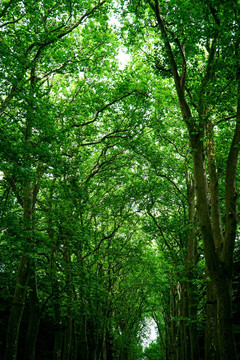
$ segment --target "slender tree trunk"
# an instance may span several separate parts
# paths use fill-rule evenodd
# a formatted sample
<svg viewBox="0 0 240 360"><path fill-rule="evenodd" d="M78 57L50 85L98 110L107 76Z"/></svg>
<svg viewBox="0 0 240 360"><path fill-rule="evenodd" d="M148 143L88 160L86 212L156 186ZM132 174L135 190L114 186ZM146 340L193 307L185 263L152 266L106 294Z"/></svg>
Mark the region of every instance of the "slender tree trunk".
<svg viewBox="0 0 240 360"><path fill-rule="evenodd" d="M218 344L217 321L217 307L216 290L213 282L209 279L209 275L206 266L206 276L207 274L206 281L206 316L205 339L205 360L219 360Z"/></svg>
<svg viewBox="0 0 240 360"><path fill-rule="evenodd" d="M87 320L86 315L83 315L81 318L80 336L80 348L81 360L88 360L88 349L87 332Z"/></svg>
<svg viewBox="0 0 240 360"><path fill-rule="evenodd" d="M186 319L187 315L186 310L186 301L187 301L185 289L185 284L183 283L178 283L177 288L178 288L177 293L178 293L177 310L177 316L180 320L178 322L179 324L177 328L178 332L178 339L179 346L177 346L177 348L178 354L177 359L181 360L185 360L186 358L187 346L188 348L186 333Z"/></svg>
<svg viewBox="0 0 240 360"><path fill-rule="evenodd" d="M104 328L103 330L102 343L101 356L101 360L107 360L107 355L106 340L106 332Z"/></svg>
<svg viewBox="0 0 240 360"><path fill-rule="evenodd" d="M54 252L52 254L51 264L52 272L52 291L54 296L53 305L54 316L55 330L54 335L53 356L53 360L61 360L62 351L63 337L63 326L62 321L61 308L59 292L59 284L56 278L56 268Z"/></svg>
<svg viewBox="0 0 240 360"><path fill-rule="evenodd" d="M58 323L58 328L55 332L54 339L53 358L53 360L61 360L62 348L63 340L63 336L62 332L60 328L61 324Z"/></svg>
<svg viewBox="0 0 240 360"><path fill-rule="evenodd" d="M166 336L165 344L166 352L165 350L166 360L170 360L170 322L169 309L169 305L168 303L166 308L167 310L164 314L165 332L165 338Z"/></svg>
<svg viewBox="0 0 240 360"><path fill-rule="evenodd" d="M16 360L17 356L17 352L19 333L19 329L25 304L26 293L29 277L29 261L27 256L22 256L18 269L17 276L17 281L12 305L8 323L5 356L5 360Z"/></svg>
<svg viewBox="0 0 240 360"><path fill-rule="evenodd" d="M13 300L8 324L5 356L5 360L16 360L19 334L19 330L23 312L25 305L26 292L28 284L30 273L30 268L29 259L27 253L21 258L17 273L17 278ZM32 193L31 188L28 182L23 190L22 202L23 208L23 215L24 231L26 234L26 242L29 247L32 242L32 226L33 204Z"/></svg>
<svg viewBox="0 0 240 360"><path fill-rule="evenodd" d="M169 358L172 360L177 359L178 350L177 341L177 334L176 321L171 321L170 326L170 341ZM174 287L172 285L170 292L170 310L169 308L170 315L170 319L176 318L178 315L176 309L176 295Z"/></svg>
<svg viewBox="0 0 240 360"><path fill-rule="evenodd" d="M109 331L108 331L106 335L106 346L107 360L113 360L113 340L111 335Z"/></svg>
<svg viewBox="0 0 240 360"><path fill-rule="evenodd" d="M186 267L187 273L187 277L188 281L186 285L188 308L188 316L189 320L188 331L188 340L190 348L190 353L188 353L188 359L195 360L199 360L199 346L197 326L197 297L196 292L194 288L193 281L195 273L198 260L197 241L197 233L195 225L196 220L195 201L195 182L190 179L188 173L186 177L187 184L188 204L189 230L187 242L187 263Z"/></svg>
<svg viewBox="0 0 240 360"><path fill-rule="evenodd" d="M59 291L59 286L58 282L55 277L56 276L55 269L55 262L54 253L52 256L52 287L52 291L54 296L53 305L54 316L55 330L54 335L53 356L53 360L61 360L62 351L63 337L63 329L61 310Z"/></svg>
<svg viewBox="0 0 240 360"><path fill-rule="evenodd" d="M71 357L72 339L72 335L73 321L71 316L67 316L65 322L65 327L66 327L64 335L64 340L63 353L62 360L69 360L71 359L70 355Z"/></svg>
<svg viewBox="0 0 240 360"><path fill-rule="evenodd" d="M66 266L65 273L66 271L66 294L68 299L67 310L67 315L65 319L65 323L64 344L63 349L62 360L70 360L72 343L72 335L73 313L73 289L72 278L71 257L70 252L68 246L69 245L67 241L63 239L63 256Z"/></svg>
<svg viewBox="0 0 240 360"><path fill-rule="evenodd" d="M103 353L103 343L104 339L103 338L103 334L99 334L101 335L98 335L97 339L96 350L95 357L96 355L96 360L102 360L103 358L102 359Z"/></svg>
<svg viewBox="0 0 240 360"><path fill-rule="evenodd" d="M199 341L198 337L197 320L197 297L195 294L194 286L193 285L190 279L190 281L187 285L188 297L188 316L190 320L189 329L189 336L190 350L190 354L189 359L194 360L198 360L199 358Z"/></svg>
<svg viewBox="0 0 240 360"><path fill-rule="evenodd" d="M165 314L163 314L164 318L165 328L165 343L164 341L163 330L160 325L160 321L159 323L157 315L158 314L154 313L153 312L152 317L155 322L157 327L160 340L161 344L160 348L162 353L163 360L165 360L166 356L166 351L168 344L168 337L167 326L166 321Z"/></svg>
<svg viewBox="0 0 240 360"><path fill-rule="evenodd" d="M40 309L38 296L36 275L35 271L31 269L31 274L29 282L30 290L30 294L29 299L30 303L30 307L28 328L26 336L25 349L25 360L34 360L35 358L35 351L37 338L39 329L40 319Z"/></svg>
<svg viewBox="0 0 240 360"><path fill-rule="evenodd" d="M59 283L57 279L57 273L56 258L58 251L58 247L59 245L57 241L54 237L53 220L52 216L53 212L53 202L54 186L56 181L56 177L52 181L49 194L49 198L48 209L45 209L47 216L48 230L47 228L50 243L52 246L50 261L51 277L51 283L53 298L54 327L55 327L54 335L53 354L53 360L61 360L62 355L63 339L63 328L61 310L61 303L59 289Z"/></svg>
<svg viewBox="0 0 240 360"><path fill-rule="evenodd" d="M72 326L72 343L71 356L71 360L76 360L80 359L78 357L78 344L76 330L76 326L75 321L73 321Z"/></svg>
<svg viewBox="0 0 240 360"><path fill-rule="evenodd" d="M228 360L237 359L236 345L235 345L233 328L232 307L232 284L231 280L227 276L223 276L217 280L216 288L217 302L217 312L218 346L219 350L220 360Z"/></svg>
<svg viewBox="0 0 240 360"><path fill-rule="evenodd" d="M188 308L189 302L189 298L187 290L188 290L187 284L184 282L182 285L182 315L184 319L182 320L183 328L183 345L184 343L183 350L183 359L186 360L190 360L191 358L191 347L189 335L189 330L190 328L188 323L190 319L189 318Z"/></svg>

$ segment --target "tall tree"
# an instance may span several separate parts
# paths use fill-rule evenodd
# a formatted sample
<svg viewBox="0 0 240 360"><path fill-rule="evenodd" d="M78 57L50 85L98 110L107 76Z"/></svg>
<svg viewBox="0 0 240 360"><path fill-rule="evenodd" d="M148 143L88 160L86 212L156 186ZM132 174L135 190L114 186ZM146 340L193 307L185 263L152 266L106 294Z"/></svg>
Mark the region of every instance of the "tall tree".
<svg viewBox="0 0 240 360"><path fill-rule="evenodd" d="M197 200L197 209L203 241L207 268L216 300L210 302L210 306L216 307L217 342L216 347L216 354L211 354L206 348L206 358L235 359L237 358L234 340L232 320L232 276L234 244L236 237L237 212L236 207L237 203L236 182L237 163L240 146L239 100L239 4L235 1L224 3L213 1L196 2L193 4L188 1L150 1L131 2L128 8L133 13L136 21L129 32L134 39L134 27L140 18L141 27L146 29L144 36L151 40L149 33L151 28L156 30L151 32L152 38L156 45L156 66L162 74L170 74L174 82L183 121L187 127L193 158ZM224 133L228 127L227 155L223 160L223 155L218 146L219 135Z"/></svg>

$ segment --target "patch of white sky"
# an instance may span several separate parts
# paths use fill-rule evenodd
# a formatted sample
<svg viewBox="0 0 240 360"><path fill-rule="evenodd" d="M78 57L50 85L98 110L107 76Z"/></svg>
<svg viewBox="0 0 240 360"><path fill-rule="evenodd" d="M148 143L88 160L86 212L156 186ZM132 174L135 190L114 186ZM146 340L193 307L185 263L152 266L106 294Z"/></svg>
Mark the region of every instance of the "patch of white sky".
<svg viewBox="0 0 240 360"><path fill-rule="evenodd" d="M127 51L126 47L122 46L120 46L119 49L118 54L116 57L118 61L120 70L123 70L127 64L131 61L131 56ZM116 13L112 12L112 13L108 22L110 26L112 26L116 28L116 29L120 29L121 28L121 24ZM116 6L117 6L116 2L115 5Z"/></svg>
<svg viewBox="0 0 240 360"><path fill-rule="evenodd" d="M158 336L158 331L155 323L153 319L145 319L145 322L146 324L143 330L142 343L142 345L143 349L147 348L150 344L156 340Z"/></svg>
<svg viewBox="0 0 240 360"><path fill-rule="evenodd" d="M119 63L119 67L121 70L124 69L127 64L132 60L131 55L127 52L127 48L123 46L120 46L119 49L118 55L115 57L117 58ZM119 8L117 3L115 0L114 5L115 9L117 9L117 11L113 11L108 22L110 26L114 26L118 31L122 26L118 16ZM148 43L151 47L155 42L154 38L149 37L148 39ZM143 46L142 51L148 54L149 46ZM129 23L131 24L133 20L129 14L128 19Z"/></svg>

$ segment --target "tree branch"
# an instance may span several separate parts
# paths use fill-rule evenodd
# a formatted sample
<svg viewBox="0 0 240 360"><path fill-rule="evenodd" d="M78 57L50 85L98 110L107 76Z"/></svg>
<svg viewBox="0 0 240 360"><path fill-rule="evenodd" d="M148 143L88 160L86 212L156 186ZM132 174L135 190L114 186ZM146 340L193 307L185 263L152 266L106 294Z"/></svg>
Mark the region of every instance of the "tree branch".
<svg viewBox="0 0 240 360"><path fill-rule="evenodd" d="M21 16L21 17L15 20L9 21L0 25L0 29L1 28L7 25L16 23L17 22L23 18L23 16Z"/></svg>
<svg viewBox="0 0 240 360"><path fill-rule="evenodd" d="M97 112L94 118L94 119L91 120L84 123L78 124L72 124L71 127L80 127L88 125L96 121L101 113L105 110L109 108L111 106L129 96L133 94L133 93L137 93L142 95L146 95L142 93L135 89L136 90L134 90L123 95L118 98L113 100L110 102L106 104L100 109Z"/></svg>
<svg viewBox="0 0 240 360"><path fill-rule="evenodd" d="M155 224L159 230L162 237L167 248L171 251L173 250L173 247L169 245L169 244L165 236L161 227L158 223L155 216L149 211L147 211L147 213L153 220Z"/></svg>
<svg viewBox="0 0 240 360"><path fill-rule="evenodd" d="M156 16L157 21L161 32L164 44L165 49L168 57L169 63L174 80L176 89L183 118L191 132L193 131L193 125L191 121L190 121L192 117L190 108L185 98L184 92L184 88L182 85L180 77L178 72L177 65L172 49L171 45L169 41L167 31L164 22L160 13L160 8L158 0L153 3L149 0L148 1L149 5L153 10Z"/></svg>
<svg viewBox="0 0 240 360"><path fill-rule="evenodd" d="M236 236L237 216L237 211L236 206L237 202L236 183L237 164L240 148L240 66L237 71L238 89L237 112L237 116L235 130L230 149L227 161L225 183L225 195L226 217L226 224L224 240L223 246L222 259L228 266L232 268L232 260L235 240ZM230 268L230 272L232 269Z"/></svg>
<svg viewBox="0 0 240 360"><path fill-rule="evenodd" d="M214 142L213 125L211 119L206 119L206 138L207 148L208 168L210 183L211 208L211 212L213 231L215 246L217 251L220 250L223 240L221 222L220 206L219 193L219 189L217 169L216 162L215 149Z"/></svg>
<svg viewBox="0 0 240 360"><path fill-rule="evenodd" d="M19 193L19 191L18 191L15 183L16 177L14 174L11 178L5 170L4 173L6 179L9 183L10 187L11 187L13 192L17 199L20 206L21 205L23 208L23 200Z"/></svg>
<svg viewBox="0 0 240 360"><path fill-rule="evenodd" d="M103 236L102 238L97 245L93 250L82 257L81 260L83 260L94 253L95 252L99 250L101 246L104 241L109 239L113 237L114 235L121 226L122 225L117 225L110 234Z"/></svg>
<svg viewBox="0 0 240 360"><path fill-rule="evenodd" d="M87 18L91 15L103 5L106 1L106 0L102 1L99 1L97 5L88 11L83 15L82 15L80 19L70 26L65 28L65 31L64 31L50 39L45 41L46 42L40 43L36 42L31 44L27 50L27 52L26 53L33 49L35 46L39 46L39 47L35 56L34 59L35 63L39 57L42 50L47 46L56 42L60 39L61 39L70 33L75 29Z"/></svg>

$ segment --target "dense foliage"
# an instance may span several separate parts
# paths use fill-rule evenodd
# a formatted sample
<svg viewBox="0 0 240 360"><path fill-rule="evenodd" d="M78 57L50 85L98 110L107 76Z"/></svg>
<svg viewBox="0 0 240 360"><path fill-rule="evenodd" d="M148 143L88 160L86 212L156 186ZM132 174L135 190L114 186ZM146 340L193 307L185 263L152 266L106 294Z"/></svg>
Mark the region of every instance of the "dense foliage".
<svg viewBox="0 0 240 360"><path fill-rule="evenodd" d="M239 5L237 1L202 1L150 0L144 1L72 0L4 0L0 5L0 130L0 356L8 360L141 360L165 359L172 360L235 360L239 351L239 249L237 195L240 180L237 162L240 148ZM148 318L155 322L158 338L145 348L144 342L148 335ZM124 52L128 54L129 61L122 67L118 56Z"/></svg>

